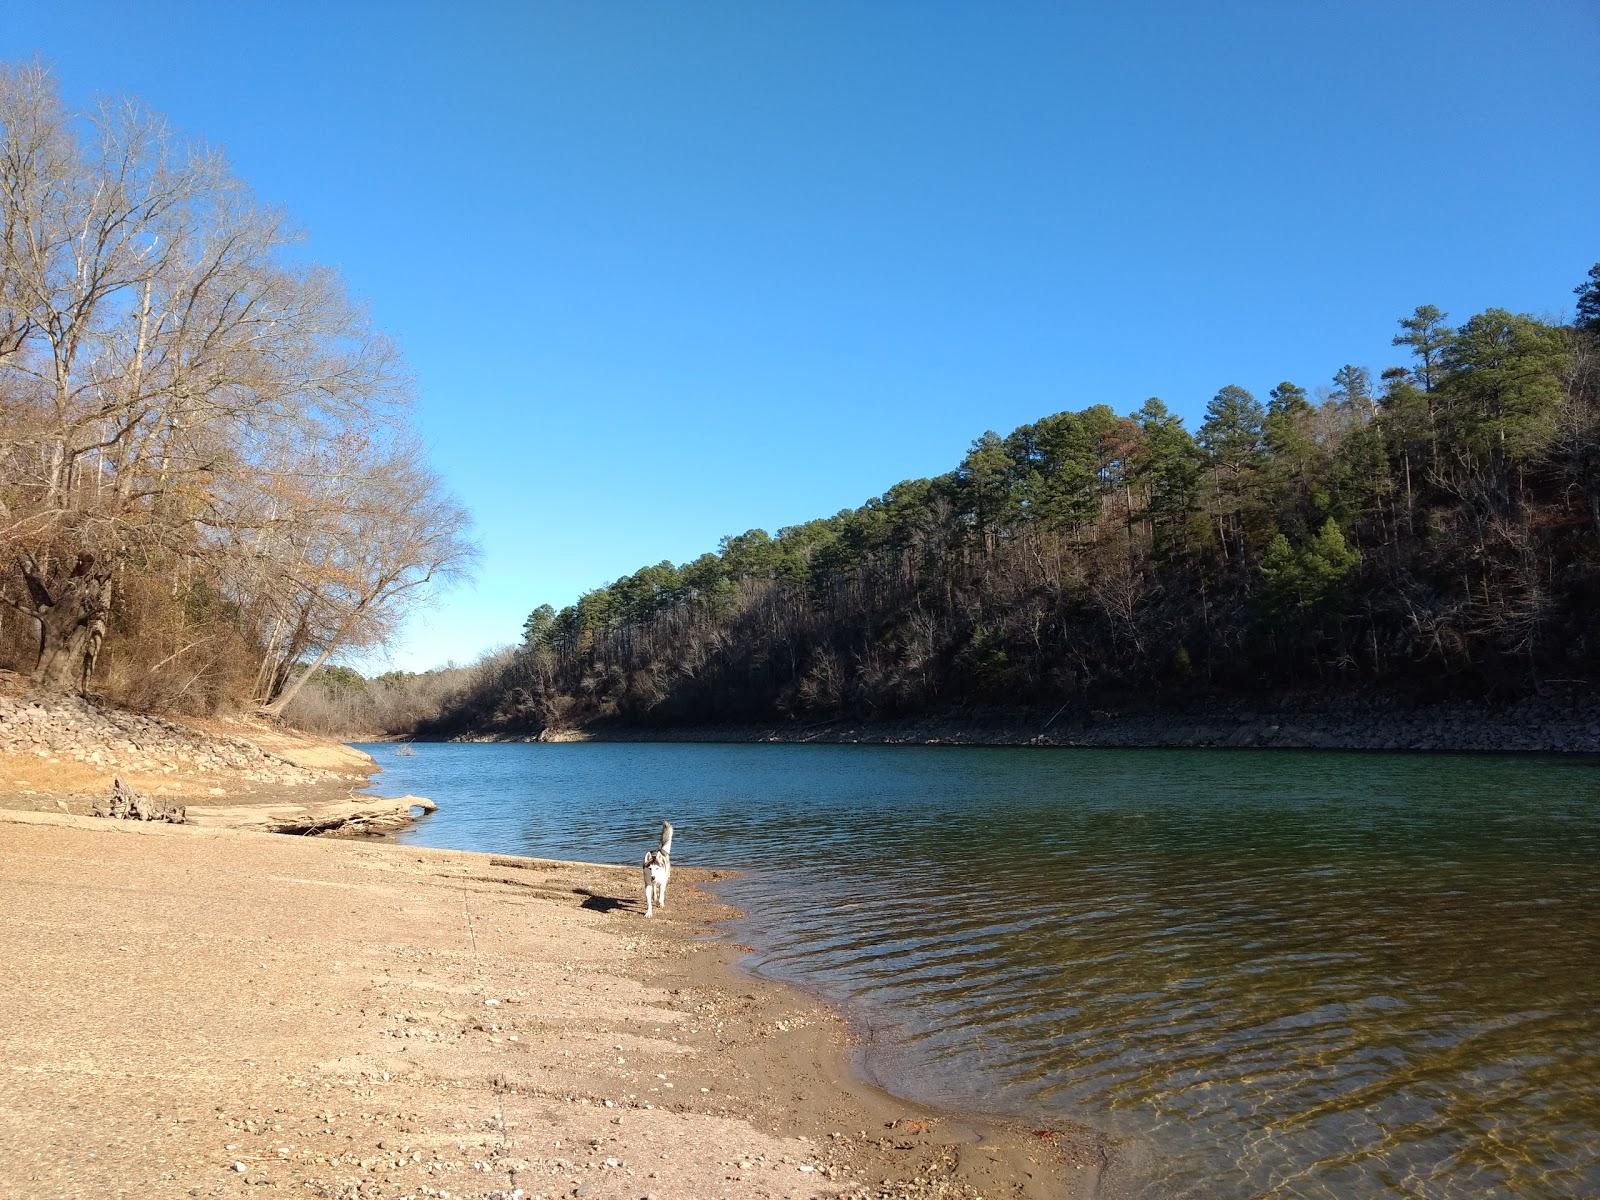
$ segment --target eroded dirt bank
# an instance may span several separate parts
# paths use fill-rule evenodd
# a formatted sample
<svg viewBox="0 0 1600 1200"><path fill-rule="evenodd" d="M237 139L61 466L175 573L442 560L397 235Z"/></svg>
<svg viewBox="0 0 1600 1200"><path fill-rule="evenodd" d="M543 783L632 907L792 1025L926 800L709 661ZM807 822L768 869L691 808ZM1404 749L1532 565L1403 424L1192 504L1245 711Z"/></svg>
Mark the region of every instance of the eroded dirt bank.
<svg viewBox="0 0 1600 1200"><path fill-rule="evenodd" d="M913 1108L851 1080L842 1025L828 1010L791 990L743 977L729 967L730 948L705 937L721 909L680 869L667 919L647 922L638 913L636 870L349 842L107 822L54 814L0 814L0 962L0 1147L0 1194L21 1197L131 1196L530 1197L1057 1197L1113 1194L1108 1148L1097 1136L974 1123Z"/></svg>

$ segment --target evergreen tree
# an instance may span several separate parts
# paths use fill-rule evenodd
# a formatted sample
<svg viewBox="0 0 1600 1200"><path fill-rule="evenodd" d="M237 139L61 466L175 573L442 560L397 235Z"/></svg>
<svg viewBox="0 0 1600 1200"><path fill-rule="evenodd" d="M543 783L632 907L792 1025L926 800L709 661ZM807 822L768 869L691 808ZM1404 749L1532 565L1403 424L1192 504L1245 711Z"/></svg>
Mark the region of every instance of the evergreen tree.
<svg viewBox="0 0 1600 1200"><path fill-rule="evenodd" d="M1219 390L1209 403L1197 440L1213 461L1232 471L1241 471L1259 464L1263 449L1264 410L1249 391L1235 385L1228 385Z"/></svg>
<svg viewBox="0 0 1600 1200"><path fill-rule="evenodd" d="M525 621L523 632L524 644L531 648L538 648L548 644L554 630L556 615L554 608L548 604L542 604L534 610Z"/></svg>
<svg viewBox="0 0 1600 1200"><path fill-rule="evenodd" d="M1303 503L1309 495L1315 473L1315 466L1319 453L1314 434L1315 410L1309 402L1305 389L1285 380L1271 390L1263 427L1263 440L1271 462L1274 489L1293 495L1296 503Z"/></svg>
<svg viewBox="0 0 1600 1200"><path fill-rule="evenodd" d="M1408 509L1412 507L1415 492L1413 474L1419 464L1425 464L1434 456L1435 434L1431 394L1421 389L1412 371L1393 366L1383 373L1384 390L1379 402L1385 433L1387 451L1399 458L1398 466Z"/></svg>
<svg viewBox="0 0 1600 1200"><path fill-rule="evenodd" d="M1261 570L1267 582L1266 596L1269 607L1281 613L1304 612L1329 606L1343 595L1346 584L1360 561L1360 554L1349 546L1338 523L1330 516L1308 542L1297 551L1281 532L1274 536L1263 556Z"/></svg>
<svg viewBox="0 0 1600 1200"><path fill-rule="evenodd" d="M1224 557L1243 562L1245 547L1245 511L1251 504L1264 458L1264 409L1250 392L1233 384L1221 388L1208 405L1197 441L1207 453L1212 470L1211 512L1216 520L1219 544Z"/></svg>
<svg viewBox="0 0 1600 1200"><path fill-rule="evenodd" d="M691 596L698 597L707 596L713 593L726 576L725 564L719 556L708 552L682 567L681 576L685 589Z"/></svg>
<svg viewBox="0 0 1600 1200"><path fill-rule="evenodd" d="M1015 473L1013 460L1001 438L991 430L975 441L959 468L958 475L967 503L979 530L989 536L1008 523L1013 511Z"/></svg>
<svg viewBox="0 0 1600 1200"><path fill-rule="evenodd" d="M1377 420L1355 423L1344 432L1332 461L1327 490L1327 509L1341 518L1352 523L1371 516L1379 529L1384 529L1388 506L1394 490L1385 431Z"/></svg>
<svg viewBox="0 0 1600 1200"><path fill-rule="evenodd" d="M1586 282L1573 290L1578 297L1574 323L1577 328L1591 334L1600 335L1600 262L1590 268Z"/></svg>
<svg viewBox="0 0 1600 1200"><path fill-rule="evenodd" d="M1370 374L1366 368L1347 364L1334 374L1334 391L1331 398L1355 420L1366 420L1372 413L1373 407Z"/></svg>
<svg viewBox="0 0 1600 1200"><path fill-rule="evenodd" d="M1201 454L1182 422L1159 398L1151 397L1134 415L1142 435L1143 455L1134 472L1134 479L1145 491L1153 552L1163 558L1183 547L1188 518L1195 504L1201 467Z"/></svg>
<svg viewBox="0 0 1600 1200"><path fill-rule="evenodd" d="M720 552L726 574L733 579L770 579L777 573L781 552L765 529L750 529L742 534L724 537L721 543Z"/></svg>
<svg viewBox="0 0 1600 1200"><path fill-rule="evenodd" d="M1096 483L1096 448L1094 432L1082 413L1060 412L1021 428L1005 443L1022 477L1019 498L1030 518L1048 529L1072 530L1090 520L1097 510Z"/></svg>
<svg viewBox="0 0 1600 1200"><path fill-rule="evenodd" d="M1454 443L1481 460L1526 457L1547 443L1555 430L1556 415L1564 393L1562 377L1569 350L1566 329L1501 309L1490 309L1471 318L1455 335L1443 359L1450 376L1442 383L1446 398L1442 414Z"/></svg>
<svg viewBox="0 0 1600 1200"><path fill-rule="evenodd" d="M924 479L904 481L889 489L882 498L881 507L885 515L885 536L890 547L897 551L917 550L938 537L943 527L941 510L949 493L955 490L954 478L947 475L934 480Z"/></svg>
<svg viewBox="0 0 1600 1200"><path fill-rule="evenodd" d="M1391 345L1410 347L1417 361L1414 371L1416 379L1424 392L1432 392L1436 386L1441 369L1441 359L1452 335L1448 326L1446 314L1433 305L1417 306L1411 317L1400 319L1402 332L1394 336Z"/></svg>

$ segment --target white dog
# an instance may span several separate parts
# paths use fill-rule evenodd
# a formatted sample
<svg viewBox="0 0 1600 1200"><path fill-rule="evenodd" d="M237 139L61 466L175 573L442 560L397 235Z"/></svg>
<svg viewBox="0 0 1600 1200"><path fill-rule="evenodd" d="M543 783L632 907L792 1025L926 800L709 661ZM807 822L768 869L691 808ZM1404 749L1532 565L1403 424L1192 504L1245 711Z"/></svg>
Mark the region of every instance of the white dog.
<svg viewBox="0 0 1600 1200"><path fill-rule="evenodd" d="M667 885L670 878L670 852L673 835L673 826L663 820L659 847L646 852L643 861L643 880L646 903L646 916L650 918L657 903L664 910Z"/></svg>

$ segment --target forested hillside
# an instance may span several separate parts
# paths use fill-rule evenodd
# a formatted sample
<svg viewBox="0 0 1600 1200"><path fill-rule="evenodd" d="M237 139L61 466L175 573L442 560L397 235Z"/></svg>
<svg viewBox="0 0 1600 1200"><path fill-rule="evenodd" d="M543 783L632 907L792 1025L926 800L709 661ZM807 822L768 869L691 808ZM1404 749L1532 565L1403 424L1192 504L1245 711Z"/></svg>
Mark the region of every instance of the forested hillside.
<svg viewBox="0 0 1600 1200"><path fill-rule="evenodd" d="M397 355L329 270L304 263L285 215L257 201L214 149L182 139L136 101L110 101L82 112L66 107L46 70L0 67L0 663L55 691L90 689L141 707L205 710L252 703L279 713L317 668L341 651L381 641L419 586L458 571L471 556L463 514L429 469L407 421L407 380Z"/></svg>
<svg viewBox="0 0 1600 1200"><path fill-rule="evenodd" d="M1509 697L1600 677L1600 265L1580 287L1573 325L1491 308L1457 325L1427 305L1398 322L1395 365L1374 379L1361 367L1343 365L1317 393L1285 380L1263 399L1234 384L1218 389L1193 432L1157 398L1122 416L1104 404L1048 416L1003 435L985 432L948 475L902 482L857 508L777 531L746 531L690 563L648 565L557 612L544 605L529 616L520 649L495 659L434 726L533 731L605 721L659 724L907 714L955 706L1093 703L1097 698L1373 688L1414 698Z"/></svg>

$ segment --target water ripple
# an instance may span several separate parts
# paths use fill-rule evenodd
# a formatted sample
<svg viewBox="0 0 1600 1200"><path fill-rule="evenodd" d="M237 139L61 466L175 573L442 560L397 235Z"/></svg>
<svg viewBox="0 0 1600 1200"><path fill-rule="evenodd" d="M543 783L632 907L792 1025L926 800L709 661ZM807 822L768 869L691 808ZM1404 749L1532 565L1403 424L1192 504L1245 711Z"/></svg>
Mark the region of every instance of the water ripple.
<svg viewBox="0 0 1600 1200"><path fill-rule="evenodd" d="M678 860L751 868L729 891L747 915L739 931L760 971L816 988L845 1004L870 1032L866 1066L892 1086L938 1102L1084 1119L1131 1139L1151 1197L1558 1198L1600 1194L1600 789L1594 762L1569 759L1186 752L1054 752L833 747L574 745L423 748L411 759L378 746L385 790L432 795L442 810L405 837L432 845L633 861L661 815L674 819Z"/></svg>

